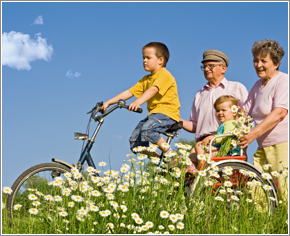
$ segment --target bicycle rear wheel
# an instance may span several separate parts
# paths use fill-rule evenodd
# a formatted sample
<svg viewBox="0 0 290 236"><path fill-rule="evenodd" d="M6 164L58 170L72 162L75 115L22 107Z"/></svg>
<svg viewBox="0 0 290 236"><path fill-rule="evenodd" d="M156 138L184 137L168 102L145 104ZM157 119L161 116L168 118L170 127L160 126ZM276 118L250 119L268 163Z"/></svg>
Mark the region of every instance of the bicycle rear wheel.
<svg viewBox="0 0 290 236"><path fill-rule="evenodd" d="M231 161L226 161L217 162L214 166L218 168L212 168L207 171L206 179L212 179L215 183L213 186L213 195L220 196L221 191L229 196L236 196L229 200L235 199L232 201L230 201L229 205L234 202L236 207L239 207L243 198L255 202L255 209L261 213L273 214L275 212L275 208L277 201L276 191L274 185L270 181L266 180L261 176L261 172L254 167L242 161ZM219 177L214 177L210 175L214 172L210 172L215 170ZM227 190L226 181L228 181L228 186L232 191L230 194ZM225 170L230 170L226 175ZM269 186L268 188L264 188L265 185ZM200 185L204 183L200 183L196 185Z"/></svg>
<svg viewBox="0 0 290 236"><path fill-rule="evenodd" d="M17 210L13 208L16 204L20 204L22 206L16 211L20 211L21 216L22 220L30 216L29 209L32 208L38 208L38 210L45 209L45 202L49 203L51 201L42 201L40 207L33 206L33 200L37 201L41 198L48 195L52 195L54 189L53 185L48 185L58 177L60 177L65 181L65 177L62 175L66 172L70 172L70 168L63 165L52 163L44 163L32 167L27 170L20 175L16 180L12 186L12 193L8 196L7 201L8 216L13 220L13 213ZM32 194L35 196L28 196Z"/></svg>

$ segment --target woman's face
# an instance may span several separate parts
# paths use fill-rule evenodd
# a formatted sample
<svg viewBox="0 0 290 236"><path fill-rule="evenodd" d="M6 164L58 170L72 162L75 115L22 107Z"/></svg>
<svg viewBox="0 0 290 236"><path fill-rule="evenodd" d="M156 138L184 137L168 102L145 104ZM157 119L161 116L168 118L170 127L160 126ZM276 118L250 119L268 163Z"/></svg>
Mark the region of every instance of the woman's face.
<svg viewBox="0 0 290 236"><path fill-rule="evenodd" d="M267 80L272 78L275 74L276 75L277 70L275 69L279 66L278 65L274 65L269 53L265 56L267 57L262 57L260 53L258 56L255 56L253 61L254 63L254 67L259 78Z"/></svg>

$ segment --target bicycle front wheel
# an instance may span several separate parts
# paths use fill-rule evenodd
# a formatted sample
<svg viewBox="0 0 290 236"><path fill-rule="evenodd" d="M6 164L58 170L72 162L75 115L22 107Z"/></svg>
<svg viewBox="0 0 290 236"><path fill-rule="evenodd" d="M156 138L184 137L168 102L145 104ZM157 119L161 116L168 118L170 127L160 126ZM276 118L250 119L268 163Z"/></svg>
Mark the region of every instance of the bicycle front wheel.
<svg viewBox="0 0 290 236"><path fill-rule="evenodd" d="M29 209L36 208L37 203L32 202L38 202L39 197L48 196L48 195L53 197L53 185L49 184L56 180L57 177L62 177L57 179L61 182L61 179L65 180L63 173L70 172L70 168L63 165L52 163L44 163L32 167L27 170L20 175L16 180L12 186L12 193L8 196L7 200L7 204L8 214L11 219L13 218L13 214L16 210L22 216L20 217L24 219L30 215ZM41 208L45 207L47 206L42 205ZM48 203L51 201L47 201Z"/></svg>

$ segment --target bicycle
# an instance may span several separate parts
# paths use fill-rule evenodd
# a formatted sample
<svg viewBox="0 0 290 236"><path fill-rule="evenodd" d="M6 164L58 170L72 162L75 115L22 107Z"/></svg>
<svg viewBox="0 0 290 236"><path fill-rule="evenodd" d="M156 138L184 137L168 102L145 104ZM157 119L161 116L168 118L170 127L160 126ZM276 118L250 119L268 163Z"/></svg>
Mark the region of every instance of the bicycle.
<svg viewBox="0 0 290 236"><path fill-rule="evenodd" d="M12 185L12 193L8 196L7 203L8 214L10 218L13 218L13 207L16 201L22 203L22 208L26 208L28 211L28 204L32 202L28 200L28 194L29 194L27 190L32 188L37 189L38 192L50 192L51 188L47 184L57 177L61 177L64 173L69 172L74 168L78 169L81 172L85 163L94 168L96 167L92 158L90 154L90 150L92 149L95 139L103 123L106 116L118 108L123 108L128 109L129 106L127 106L124 100L119 100L118 103L106 112L102 114L102 102L97 103L93 109L86 114L91 114L88 125L86 134L80 133L74 133L75 140L80 140L87 141L85 148L82 151L79 159L76 164L70 164L65 161L56 158L52 158L52 163L45 163L36 165L28 169L21 174ZM165 133L168 137L167 142L171 142L172 138L178 135L176 131L182 127L179 122ZM88 133L91 119L99 123L90 139ZM144 112L140 107L134 112L141 113ZM97 115L100 111L101 114ZM98 176L98 173L95 174Z"/></svg>
<svg viewBox="0 0 290 236"><path fill-rule="evenodd" d="M96 167L89 151L92 149L95 139L103 123L106 116L118 108L122 108L129 109L124 100L119 100L118 103L106 112L102 114L102 102L96 104L96 106L89 112L87 114L91 113L86 134L80 133L75 133L75 139L80 140L87 141L85 147L82 151L77 164L70 164L60 159L52 158L52 163L44 163L32 167L23 172L16 180L12 186L12 193L8 196L7 203L8 214L11 219L13 219L13 207L16 202L21 202L23 210L25 208L28 215L28 209L31 202L28 198L29 193L28 188L35 188L39 192L47 194L52 192L53 187L46 184L59 177L75 168L81 172L85 163L94 168ZM227 160L218 162L217 166L221 168L225 166L229 166L235 169L242 167L246 170L255 172L257 180L261 180L261 172L249 163L247 164L238 160L227 159ZM173 138L178 136L179 132L182 127L182 122L178 122L165 132L163 134L168 137L166 142L170 145ZM98 123L92 136L89 139L88 130L89 126L92 119ZM190 195L193 196L197 185L201 181L198 176L195 181L195 187ZM274 196L277 200L274 186L269 197L267 193L267 200L270 196ZM273 212L274 205L268 201L269 208L269 212ZM236 187L243 187L241 183L236 183ZM142 113L142 109L140 108L135 112ZM163 156L163 152L160 157L160 163L162 162ZM209 166L204 166L208 169L212 167ZM97 177L98 173L96 173Z"/></svg>

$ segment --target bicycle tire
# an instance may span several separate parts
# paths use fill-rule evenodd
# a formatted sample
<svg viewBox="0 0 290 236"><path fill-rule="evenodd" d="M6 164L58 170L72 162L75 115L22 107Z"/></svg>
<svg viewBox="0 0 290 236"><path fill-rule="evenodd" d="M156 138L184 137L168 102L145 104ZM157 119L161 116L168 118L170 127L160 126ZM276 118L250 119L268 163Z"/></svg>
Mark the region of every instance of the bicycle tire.
<svg viewBox="0 0 290 236"><path fill-rule="evenodd" d="M60 164L50 163L44 163L32 167L23 172L16 180L12 186L12 193L8 196L7 201L7 205L8 215L10 219L13 219L13 209L17 199L22 206L21 209L22 210L21 214L25 214L22 217L25 217L26 213L28 216L28 205L29 203L31 208L31 200L28 199L28 192L37 195L32 190L32 192L28 190L31 186L28 185L34 184L33 187L35 189L39 192L43 192L43 194L49 194L44 191L49 189L45 183L45 182L49 182L53 180L57 175L59 176L66 172L70 172L70 168ZM54 176L53 178L52 172Z"/></svg>
<svg viewBox="0 0 290 236"><path fill-rule="evenodd" d="M272 189L270 190L266 190L261 187L255 187L257 193L257 189L261 189L258 192L263 194L263 198L261 197L260 199L267 199L262 202L264 208L262 209L266 212L267 210L269 214L271 214L275 213L275 209L277 200L277 196L276 191L274 185L270 182L262 178L261 174L258 170L251 166L245 163L237 161L228 161L224 162L224 161L220 163L218 162L214 165L219 168L218 174L221 176L222 169L226 167L231 167L236 175L229 176L230 180L233 177L232 182L237 182L234 188L237 188L234 190L241 190L245 189L246 179L251 179L251 181L255 180L261 182L268 182L266 183L272 187ZM237 171L241 170L242 169L246 171L255 173L255 177L247 177L239 172L240 175L237 175ZM219 181L222 178L217 178L215 179ZM275 199L275 201L271 200L270 197ZM255 196L253 193L253 198L255 198ZM218 184L222 185L222 182ZM193 192L193 198L194 196L195 192L194 194Z"/></svg>
<svg viewBox="0 0 290 236"><path fill-rule="evenodd" d="M268 210L270 215L271 214L275 213L275 206L276 206L275 202L277 202L276 194L275 193L275 187L270 182L265 180L261 175L261 172L260 172L256 169L255 168L248 165L248 164L237 162L225 162L218 165L216 165L220 168L223 168L227 166L229 166L234 169L244 169L244 170L252 172L256 174L256 177L254 177L253 176L252 181L253 179L260 182L268 182L266 183L272 187L272 189L270 190L264 190L261 186L260 188L264 193L267 197L268 206L269 210ZM270 197L276 199L276 201L270 200Z"/></svg>

